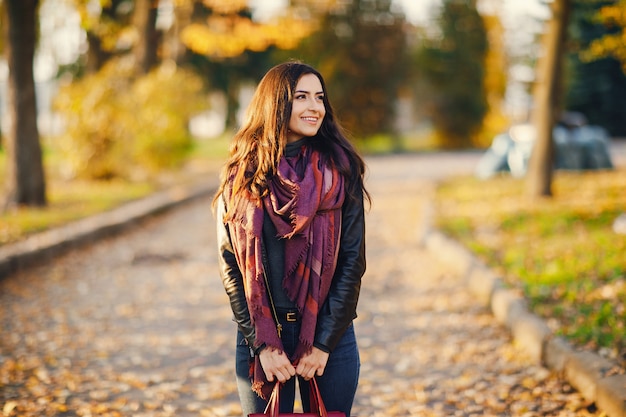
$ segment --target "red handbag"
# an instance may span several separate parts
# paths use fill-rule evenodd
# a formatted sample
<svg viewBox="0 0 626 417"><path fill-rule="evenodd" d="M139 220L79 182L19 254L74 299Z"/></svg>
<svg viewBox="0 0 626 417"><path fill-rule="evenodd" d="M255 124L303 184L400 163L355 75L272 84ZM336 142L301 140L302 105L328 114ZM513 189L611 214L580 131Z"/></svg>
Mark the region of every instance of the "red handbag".
<svg viewBox="0 0 626 417"><path fill-rule="evenodd" d="M316 380L313 378L309 381L310 385L310 401L312 413L279 413L279 403L280 389L282 384L277 382L275 385L264 413L253 413L248 415L248 417L346 417L345 413L337 411L327 411L322 399Z"/></svg>

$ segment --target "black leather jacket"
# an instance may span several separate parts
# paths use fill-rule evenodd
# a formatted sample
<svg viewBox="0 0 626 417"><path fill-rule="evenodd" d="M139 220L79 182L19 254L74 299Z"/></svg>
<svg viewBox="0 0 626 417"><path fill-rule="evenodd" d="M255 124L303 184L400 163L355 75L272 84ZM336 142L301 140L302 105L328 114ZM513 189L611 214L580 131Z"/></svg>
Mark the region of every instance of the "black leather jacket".
<svg viewBox="0 0 626 417"><path fill-rule="evenodd" d="M357 316L356 309L360 291L361 279L366 269L365 252L365 229L363 196L358 201L346 200L342 208L342 221L337 266L327 298L322 306L318 315L314 345L319 348L328 352L332 352L345 331ZM223 198L218 204L217 213L217 236L219 268L224 287L229 298L235 321L250 347L255 347L255 330L252 324L244 292L243 278L235 257L228 227L222 220L225 210Z"/></svg>

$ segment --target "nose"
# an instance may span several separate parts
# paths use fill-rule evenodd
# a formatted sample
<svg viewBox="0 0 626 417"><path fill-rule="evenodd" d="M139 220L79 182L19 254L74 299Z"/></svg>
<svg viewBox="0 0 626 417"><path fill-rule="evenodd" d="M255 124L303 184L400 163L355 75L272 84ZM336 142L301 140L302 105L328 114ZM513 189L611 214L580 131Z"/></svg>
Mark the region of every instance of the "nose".
<svg viewBox="0 0 626 417"><path fill-rule="evenodd" d="M324 105L323 101L314 97L309 100L309 109L311 110L318 111L318 112L323 110L324 109Z"/></svg>

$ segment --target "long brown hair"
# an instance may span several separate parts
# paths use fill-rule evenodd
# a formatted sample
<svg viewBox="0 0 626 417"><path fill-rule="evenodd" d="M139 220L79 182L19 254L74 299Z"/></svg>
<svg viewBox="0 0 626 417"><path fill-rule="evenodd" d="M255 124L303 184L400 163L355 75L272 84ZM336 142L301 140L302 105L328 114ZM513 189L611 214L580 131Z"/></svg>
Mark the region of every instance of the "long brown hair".
<svg viewBox="0 0 626 417"><path fill-rule="evenodd" d="M268 181L275 173L280 159L284 153L294 93L298 81L304 74L313 74L319 79L324 93L323 100L326 112L322 124L311 145L329 157L331 162L347 180L347 198L357 199L362 195L369 201L370 197L364 187L363 180L365 165L363 160L346 137L342 128L338 122L328 98L325 81L320 73L309 65L296 61L291 61L277 65L269 70L260 82L247 109L245 120L233 139L230 148L230 154L221 176L221 183L214 200L214 205L223 193L227 184L231 181L231 198L236 199L244 195L248 198L259 199L268 193ZM338 144L344 151L347 156L347 164L333 152L335 148L332 143ZM233 171L236 175L231 178Z"/></svg>

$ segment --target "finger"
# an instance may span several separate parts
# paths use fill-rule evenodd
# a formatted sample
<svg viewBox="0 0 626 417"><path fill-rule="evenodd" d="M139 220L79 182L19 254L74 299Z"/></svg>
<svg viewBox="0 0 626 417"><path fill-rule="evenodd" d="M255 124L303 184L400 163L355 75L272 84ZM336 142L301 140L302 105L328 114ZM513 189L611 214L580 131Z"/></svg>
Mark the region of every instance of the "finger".
<svg viewBox="0 0 626 417"><path fill-rule="evenodd" d="M302 377L306 377L307 369L305 366L298 366L298 368L296 370L297 375L301 376Z"/></svg>
<svg viewBox="0 0 626 417"><path fill-rule="evenodd" d="M277 368L287 376L290 377L294 375L296 371L292 364L288 361L285 361Z"/></svg>
<svg viewBox="0 0 626 417"><path fill-rule="evenodd" d="M297 365L296 369L296 373L301 376L305 376L304 375L306 369L306 366L301 362Z"/></svg>
<svg viewBox="0 0 626 417"><path fill-rule="evenodd" d="M315 368L307 366L302 366L299 370L298 375L299 375L303 378L308 381L309 380L313 377L315 372Z"/></svg>
<svg viewBox="0 0 626 417"><path fill-rule="evenodd" d="M293 376L287 371L284 370L277 373L277 376L280 382L283 383L290 379Z"/></svg>

